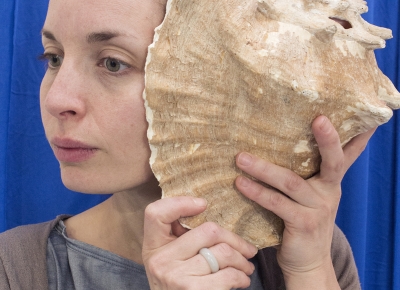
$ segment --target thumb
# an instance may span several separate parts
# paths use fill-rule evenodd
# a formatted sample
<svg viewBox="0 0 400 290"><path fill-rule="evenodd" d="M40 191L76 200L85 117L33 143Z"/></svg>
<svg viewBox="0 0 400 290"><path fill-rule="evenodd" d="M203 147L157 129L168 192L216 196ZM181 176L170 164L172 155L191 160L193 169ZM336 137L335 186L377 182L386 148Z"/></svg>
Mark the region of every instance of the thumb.
<svg viewBox="0 0 400 290"><path fill-rule="evenodd" d="M180 218L182 217L193 216L203 212L206 208L207 203L206 199L183 196L178 197L171 197L158 200L148 205L145 211L143 250L150 250L159 248L170 242L176 238L176 236L172 235L172 224Z"/></svg>

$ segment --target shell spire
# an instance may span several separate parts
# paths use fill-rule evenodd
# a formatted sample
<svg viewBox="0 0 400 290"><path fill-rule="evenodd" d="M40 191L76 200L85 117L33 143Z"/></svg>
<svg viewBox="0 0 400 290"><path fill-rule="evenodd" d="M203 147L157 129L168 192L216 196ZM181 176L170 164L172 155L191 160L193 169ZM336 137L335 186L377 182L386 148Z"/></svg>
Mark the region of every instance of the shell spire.
<svg viewBox="0 0 400 290"><path fill-rule="evenodd" d="M329 35L323 32L326 28L331 26L333 21L338 20L348 23L350 27L344 27L336 21L337 31L337 37L344 39L357 41L368 49L385 48L385 40L391 38L391 30L378 27L368 24L360 15L368 11L368 7L366 1L352 0L345 1L329 0L298 0L288 1L266 0L258 0L260 8L272 19L278 19L283 22L299 25L312 33L317 33L317 36L321 36L321 30L322 34L321 40L326 42L326 39L330 39Z"/></svg>

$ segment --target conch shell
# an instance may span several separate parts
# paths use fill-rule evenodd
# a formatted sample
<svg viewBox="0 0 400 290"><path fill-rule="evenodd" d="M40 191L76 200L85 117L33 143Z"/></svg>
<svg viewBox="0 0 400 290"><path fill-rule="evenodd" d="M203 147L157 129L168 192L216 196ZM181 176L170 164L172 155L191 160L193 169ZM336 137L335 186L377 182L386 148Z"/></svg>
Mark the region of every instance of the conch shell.
<svg viewBox="0 0 400 290"><path fill-rule="evenodd" d="M169 0L164 21L156 30L153 44L149 48L146 69L146 82L144 95L148 124L148 137L152 153L150 163L163 191L163 197L185 195L202 197L208 200L208 209L198 216L181 219L182 224L191 229L207 221L212 221L236 233L260 248L280 244L284 224L281 219L243 196L234 186L234 180L241 172L235 165L235 154L246 151L292 170L306 179L319 171L320 155L310 127L313 119L322 114L330 119L339 133L343 147L354 136L388 121L400 104L400 95L388 78L377 67L373 49L385 47L385 39L391 38L391 30L367 24L360 15L368 10L365 1L355 0Z"/></svg>

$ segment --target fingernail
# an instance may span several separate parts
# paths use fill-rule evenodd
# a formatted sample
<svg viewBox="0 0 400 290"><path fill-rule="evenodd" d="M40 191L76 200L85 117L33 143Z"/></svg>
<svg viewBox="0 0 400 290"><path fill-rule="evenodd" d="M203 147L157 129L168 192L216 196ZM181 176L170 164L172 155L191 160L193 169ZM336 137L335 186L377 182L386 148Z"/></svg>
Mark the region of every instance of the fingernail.
<svg viewBox="0 0 400 290"><path fill-rule="evenodd" d="M207 200L206 200L202 198L193 198L194 203L198 206L201 207L203 207L207 205Z"/></svg>
<svg viewBox="0 0 400 290"><path fill-rule="evenodd" d="M256 247L252 244L251 243L247 243L249 249L252 254L251 258L252 257L254 257L258 252L258 248Z"/></svg>
<svg viewBox="0 0 400 290"><path fill-rule="evenodd" d="M243 176L239 176L239 184L244 187L245 187L249 186L250 182L251 181L247 178Z"/></svg>
<svg viewBox="0 0 400 290"><path fill-rule="evenodd" d="M252 268L252 272L254 272L255 268L254 264L252 263L250 263Z"/></svg>
<svg viewBox="0 0 400 290"><path fill-rule="evenodd" d="M247 166L251 164L252 162L252 156L246 153L241 153L238 160L241 165Z"/></svg>
<svg viewBox="0 0 400 290"><path fill-rule="evenodd" d="M328 119L325 117L324 116L322 122L319 127L321 131L327 133L329 131L330 127L328 123Z"/></svg>

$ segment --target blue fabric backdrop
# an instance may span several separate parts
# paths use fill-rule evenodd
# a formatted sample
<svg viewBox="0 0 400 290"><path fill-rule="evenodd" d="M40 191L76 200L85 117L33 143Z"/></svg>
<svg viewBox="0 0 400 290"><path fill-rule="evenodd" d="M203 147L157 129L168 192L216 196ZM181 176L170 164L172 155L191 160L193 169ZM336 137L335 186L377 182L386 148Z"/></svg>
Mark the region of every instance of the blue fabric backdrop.
<svg viewBox="0 0 400 290"><path fill-rule="evenodd" d="M49 220L61 213L77 213L105 199L107 196L85 195L72 192L64 188L60 180L58 165L45 138L40 119L38 91L45 67L36 58L42 52L40 33L47 7L47 0L0 0L0 195L0 232L19 225ZM363 289L400 289L400 190L398 181L400 176L400 151L399 116L397 111L391 121L379 128L364 153L348 172L343 183L343 196L337 219L337 222L347 236L352 246L359 271ZM400 9L399 0L369 0L369 12L363 16L371 23L393 29L394 40L388 41L387 48L376 52L378 62L382 70L399 88L400 82L399 50L400 46Z"/></svg>

